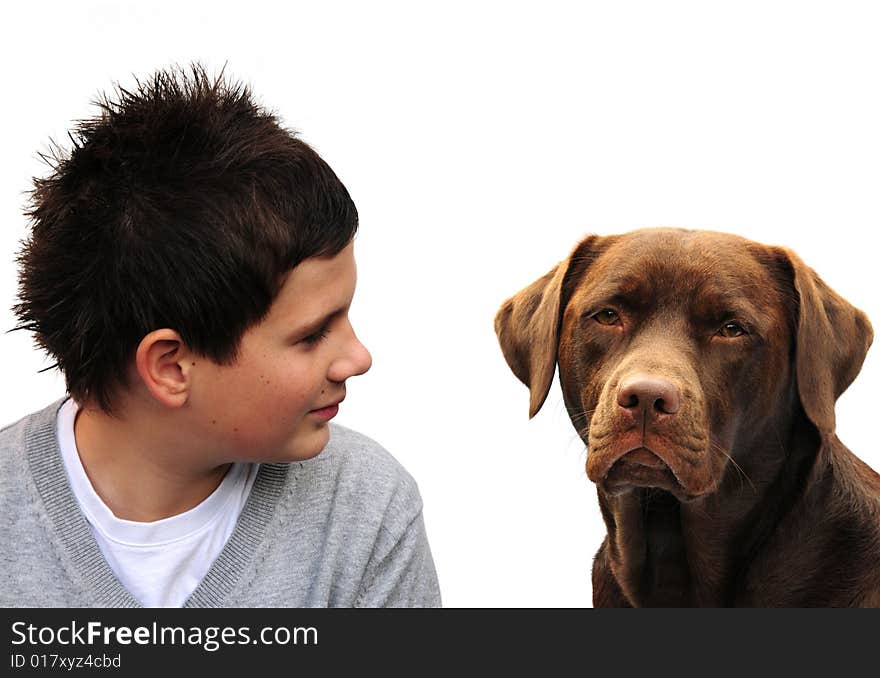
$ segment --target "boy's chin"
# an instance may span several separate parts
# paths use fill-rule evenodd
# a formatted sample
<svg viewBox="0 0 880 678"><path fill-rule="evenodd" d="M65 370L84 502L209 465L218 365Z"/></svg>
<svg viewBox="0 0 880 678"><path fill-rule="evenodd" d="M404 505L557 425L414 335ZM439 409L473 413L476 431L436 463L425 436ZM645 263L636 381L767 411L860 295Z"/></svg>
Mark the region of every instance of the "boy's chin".
<svg viewBox="0 0 880 678"><path fill-rule="evenodd" d="M330 434L329 426L323 425L306 432L302 432L289 442L281 454L282 458L272 461L302 461L313 458L319 455L329 442Z"/></svg>

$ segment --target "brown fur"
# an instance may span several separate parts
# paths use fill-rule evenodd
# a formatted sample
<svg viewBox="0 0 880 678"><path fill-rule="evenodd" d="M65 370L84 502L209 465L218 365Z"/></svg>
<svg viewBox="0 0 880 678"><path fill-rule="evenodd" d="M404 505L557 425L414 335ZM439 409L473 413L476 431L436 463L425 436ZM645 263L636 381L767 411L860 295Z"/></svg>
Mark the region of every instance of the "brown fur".
<svg viewBox="0 0 880 678"><path fill-rule="evenodd" d="M502 351L514 374L530 388L530 417L542 407L558 363L563 396L572 422L588 449L586 472L597 485L599 504L608 533L593 562L593 594L595 606L879 606L880 595L880 477L838 441L835 432L834 402L858 374L874 334L866 316L835 293L790 250L758 244L730 234L674 229L650 229L617 236L588 236L561 264L504 303L494 320ZM631 384L668 384L665 400L644 389L641 398L629 398Z"/></svg>

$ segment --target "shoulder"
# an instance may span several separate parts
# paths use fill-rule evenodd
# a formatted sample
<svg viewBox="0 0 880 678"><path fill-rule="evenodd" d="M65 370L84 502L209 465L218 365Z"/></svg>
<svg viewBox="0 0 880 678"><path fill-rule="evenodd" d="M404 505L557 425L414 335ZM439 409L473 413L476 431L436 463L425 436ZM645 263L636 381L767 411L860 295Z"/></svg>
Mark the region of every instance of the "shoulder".
<svg viewBox="0 0 880 678"><path fill-rule="evenodd" d="M4 448L17 442L23 441L25 436L25 432L29 424L39 413L35 412L25 416L14 422L0 426L0 445Z"/></svg>
<svg viewBox="0 0 880 678"><path fill-rule="evenodd" d="M57 474L53 472L61 462L57 455L56 419L57 411L65 400L60 400L45 408L28 415L0 429L0 510L6 519L6 523L16 536L3 545L14 549L16 553L20 552L23 543L32 538L32 530L37 529L39 521L46 521L45 502L60 492ZM3 548L7 559L10 552Z"/></svg>
<svg viewBox="0 0 880 678"><path fill-rule="evenodd" d="M31 448L38 447L51 446L54 441L55 429L55 418L59 409L66 398L57 401L43 409L25 416L17 421L4 426L0 430L0 465L9 463L20 464L24 459Z"/></svg>
<svg viewBox="0 0 880 678"><path fill-rule="evenodd" d="M380 444L362 433L331 423L330 441L320 455L313 460L322 468L322 475L329 484L329 491L363 519L369 516L379 516L386 524L410 521L422 511L422 502L416 482L404 467Z"/></svg>
<svg viewBox="0 0 880 678"><path fill-rule="evenodd" d="M53 425L58 411L68 398L64 397L53 402L42 409L31 413L20 418L17 421L0 426L0 440L6 441L17 435L23 436L26 429L35 424L44 424L50 421Z"/></svg>
<svg viewBox="0 0 880 678"><path fill-rule="evenodd" d="M330 440L322 455L327 455L340 470L345 472L369 476L372 482L379 483L415 485L414 479L393 455L377 442L363 434L339 425L332 424Z"/></svg>

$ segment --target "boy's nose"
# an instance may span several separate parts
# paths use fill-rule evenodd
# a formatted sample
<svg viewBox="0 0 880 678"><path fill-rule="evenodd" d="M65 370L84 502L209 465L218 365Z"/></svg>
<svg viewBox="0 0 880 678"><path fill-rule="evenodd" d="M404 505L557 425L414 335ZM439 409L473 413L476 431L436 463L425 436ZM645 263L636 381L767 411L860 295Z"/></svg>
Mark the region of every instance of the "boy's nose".
<svg viewBox="0 0 880 678"><path fill-rule="evenodd" d="M352 332L352 339L350 344L346 348L346 353L338 359L331 365L329 377L332 381L341 382L352 376L356 376L364 373L370 369L372 362L372 357L368 350Z"/></svg>
<svg viewBox="0 0 880 678"><path fill-rule="evenodd" d="M355 337L356 348L355 349L355 356L353 359L353 366L354 370L352 376L362 374L368 371L372 364L372 356L366 347Z"/></svg>

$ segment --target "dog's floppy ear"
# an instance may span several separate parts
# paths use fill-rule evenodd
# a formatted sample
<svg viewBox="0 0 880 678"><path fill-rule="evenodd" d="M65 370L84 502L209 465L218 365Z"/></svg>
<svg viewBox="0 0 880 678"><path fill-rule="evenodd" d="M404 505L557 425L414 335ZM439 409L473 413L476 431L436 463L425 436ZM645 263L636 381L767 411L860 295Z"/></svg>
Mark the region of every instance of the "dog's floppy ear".
<svg viewBox="0 0 880 678"><path fill-rule="evenodd" d="M494 325L503 354L514 375L530 389L529 418L533 417L540 409L550 389L555 369L557 352L561 286L567 267L567 262L561 262L546 274L504 302L495 317Z"/></svg>
<svg viewBox="0 0 880 678"><path fill-rule="evenodd" d="M854 307L830 288L825 282L792 251L784 250L793 271L794 285L799 298L796 331L796 370L799 396L805 412L823 438L834 433L835 427L834 405L837 399L853 381L859 372L873 339L872 326L865 313Z"/></svg>
<svg viewBox="0 0 880 678"><path fill-rule="evenodd" d="M559 263L546 274L504 302L495 316L494 326L504 356L513 373L530 389L529 418L533 417L541 408L549 392L556 365L564 282L574 274L580 274L594 253L593 245L599 236L590 236L579 244L567 259Z"/></svg>

